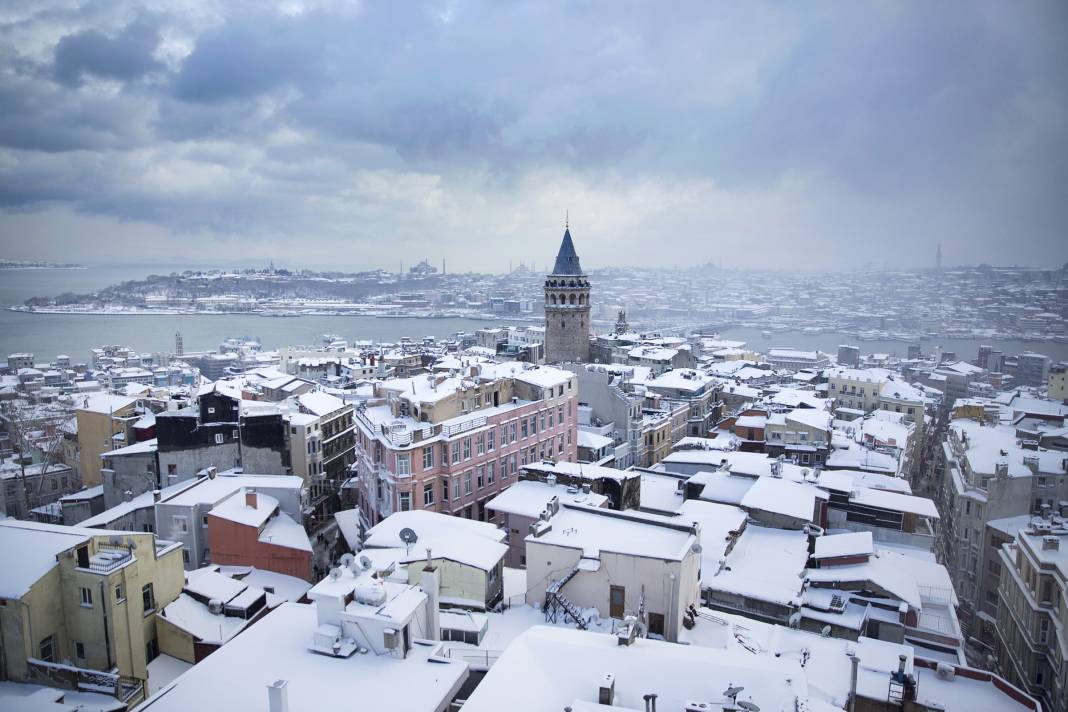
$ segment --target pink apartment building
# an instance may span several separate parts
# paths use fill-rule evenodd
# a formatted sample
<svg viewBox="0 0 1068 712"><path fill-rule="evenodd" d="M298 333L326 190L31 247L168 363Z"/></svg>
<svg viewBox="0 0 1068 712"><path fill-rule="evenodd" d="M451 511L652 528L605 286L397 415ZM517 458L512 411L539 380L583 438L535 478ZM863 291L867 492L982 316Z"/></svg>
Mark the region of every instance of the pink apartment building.
<svg viewBox="0 0 1068 712"><path fill-rule="evenodd" d="M558 368L511 362L464 365L462 370L446 374L430 374L376 383L370 398L355 411L357 431L358 508L369 526L397 511L421 509L486 521L493 515L484 508L489 500L515 482L519 468L528 463L550 460L575 462L577 454L577 381L573 373Z"/></svg>

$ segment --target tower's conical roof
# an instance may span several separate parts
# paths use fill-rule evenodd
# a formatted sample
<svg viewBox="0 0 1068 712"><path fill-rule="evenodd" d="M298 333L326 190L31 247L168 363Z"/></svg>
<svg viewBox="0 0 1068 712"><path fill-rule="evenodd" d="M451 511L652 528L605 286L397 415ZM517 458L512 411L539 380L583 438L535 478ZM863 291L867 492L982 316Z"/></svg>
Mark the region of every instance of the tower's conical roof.
<svg viewBox="0 0 1068 712"><path fill-rule="evenodd" d="M569 229L565 229L563 239L557 256L552 274L557 275L579 275L583 274L578 255L575 250Z"/></svg>

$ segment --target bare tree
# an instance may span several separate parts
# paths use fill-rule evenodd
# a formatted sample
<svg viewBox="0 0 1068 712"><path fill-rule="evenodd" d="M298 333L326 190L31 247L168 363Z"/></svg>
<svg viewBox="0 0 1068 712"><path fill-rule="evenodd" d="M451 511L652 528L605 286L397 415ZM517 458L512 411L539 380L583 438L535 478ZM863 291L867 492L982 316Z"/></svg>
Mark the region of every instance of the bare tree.
<svg viewBox="0 0 1068 712"><path fill-rule="evenodd" d="M13 449L18 455L20 471L19 476L25 512L27 517L34 501L39 501L48 471L59 459L58 455L62 449L63 438L58 426L63 420L62 416L56 415L39 418L26 418L16 403L4 403L3 413L5 424L13 445ZM27 455L31 455L36 450L42 453L40 476L37 489L32 498L26 472ZM30 436L39 430L44 432L44 447L40 447Z"/></svg>

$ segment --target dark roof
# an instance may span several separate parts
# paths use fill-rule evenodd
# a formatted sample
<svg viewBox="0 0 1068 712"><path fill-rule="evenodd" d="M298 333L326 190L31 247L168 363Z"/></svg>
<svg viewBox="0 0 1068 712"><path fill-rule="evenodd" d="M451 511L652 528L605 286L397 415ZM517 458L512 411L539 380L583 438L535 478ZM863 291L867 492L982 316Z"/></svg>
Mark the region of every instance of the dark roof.
<svg viewBox="0 0 1068 712"><path fill-rule="evenodd" d="M569 229L565 229L563 239L557 256L552 274L557 275L579 275L583 274L579 259L573 244Z"/></svg>

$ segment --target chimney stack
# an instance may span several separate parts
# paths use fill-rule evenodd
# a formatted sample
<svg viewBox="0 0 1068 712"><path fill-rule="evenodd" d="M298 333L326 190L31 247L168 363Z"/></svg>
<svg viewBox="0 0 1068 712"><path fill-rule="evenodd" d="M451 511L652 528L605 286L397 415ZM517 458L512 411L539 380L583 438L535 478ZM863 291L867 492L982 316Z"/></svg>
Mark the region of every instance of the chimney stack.
<svg viewBox="0 0 1068 712"><path fill-rule="evenodd" d="M599 686L598 695L598 704L610 706L613 705L615 696L615 679L612 673L607 673L602 676Z"/></svg>
<svg viewBox="0 0 1068 712"><path fill-rule="evenodd" d="M288 684L286 680L276 680L275 682L267 686L268 692L269 712L288 712L288 699L287 686Z"/></svg>
<svg viewBox="0 0 1068 712"><path fill-rule="evenodd" d="M153 496L153 500L156 504L157 503L161 501L161 490L157 489L156 489L152 492Z"/></svg>
<svg viewBox="0 0 1068 712"><path fill-rule="evenodd" d="M245 490L245 504L246 506L254 509L257 508L257 495L255 490Z"/></svg>
<svg viewBox="0 0 1068 712"><path fill-rule="evenodd" d="M439 600L440 582L440 573L433 563L431 549L427 548L427 560L421 574L421 587L427 596L427 617L428 637L433 640L440 640Z"/></svg>

